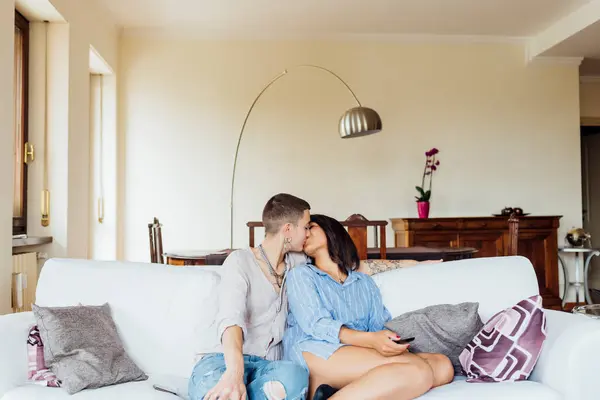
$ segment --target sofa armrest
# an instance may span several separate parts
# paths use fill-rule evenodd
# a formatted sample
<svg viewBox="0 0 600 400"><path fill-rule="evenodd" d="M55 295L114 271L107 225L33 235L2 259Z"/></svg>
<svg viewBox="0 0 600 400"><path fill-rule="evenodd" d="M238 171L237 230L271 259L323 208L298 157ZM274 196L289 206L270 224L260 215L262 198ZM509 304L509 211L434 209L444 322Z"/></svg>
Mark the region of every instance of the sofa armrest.
<svg viewBox="0 0 600 400"><path fill-rule="evenodd" d="M0 316L0 399L7 392L15 387L22 385L27 379L28 364L27 357L27 337L29 330L35 323L35 319L32 312L25 312L23 313L9 314Z"/></svg>
<svg viewBox="0 0 600 400"><path fill-rule="evenodd" d="M566 400L589 400L598 398L597 378L600 365L600 321L580 315L546 309L547 336L539 359L529 379L545 384L562 394Z"/></svg>

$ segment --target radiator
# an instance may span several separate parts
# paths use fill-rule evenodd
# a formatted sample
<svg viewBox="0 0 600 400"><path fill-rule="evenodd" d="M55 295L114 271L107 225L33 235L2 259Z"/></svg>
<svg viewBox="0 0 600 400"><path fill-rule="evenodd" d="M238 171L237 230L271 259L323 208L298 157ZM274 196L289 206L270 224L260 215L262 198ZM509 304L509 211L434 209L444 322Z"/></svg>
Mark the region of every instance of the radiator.
<svg viewBox="0 0 600 400"><path fill-rule="evenodd" d="M13 255L12 260L13 267L12 272L12 304L13 312L18 312L31 311L31 306L35 301L35 294L38 278L38 258L36 252Z"/></svg>

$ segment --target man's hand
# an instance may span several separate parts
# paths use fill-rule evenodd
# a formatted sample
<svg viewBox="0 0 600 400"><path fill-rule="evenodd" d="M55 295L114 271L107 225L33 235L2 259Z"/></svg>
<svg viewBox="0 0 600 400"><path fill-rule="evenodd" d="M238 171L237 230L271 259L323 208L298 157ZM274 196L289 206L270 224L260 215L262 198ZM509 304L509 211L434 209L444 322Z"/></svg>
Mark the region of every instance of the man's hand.
<svg viewBox="0 0 600 400"><path fill-rule="evenodd" d="M246 387L243 381L243 372L231 372L227 369L216 386L209 391L204 398L206 400L246 400L247 396L246 391Z"/></svg>
<svg viewBox="0 0 600 400"><path fill-rule="evenodd" d="M392 339L397 340L401 338L393 332L386 330L375 332L370 332L369 343L370 347L378 352L385 357L389 357L399 355L407 351L409 344L399 344L395 343Z"/></svg>

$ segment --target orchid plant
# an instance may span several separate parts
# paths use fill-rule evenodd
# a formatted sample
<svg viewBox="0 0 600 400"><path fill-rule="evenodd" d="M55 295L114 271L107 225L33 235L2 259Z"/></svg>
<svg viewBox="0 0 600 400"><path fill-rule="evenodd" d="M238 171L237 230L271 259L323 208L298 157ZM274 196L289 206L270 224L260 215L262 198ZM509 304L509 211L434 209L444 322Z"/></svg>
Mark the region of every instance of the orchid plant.
<svg viewBox="0 0 600 400"><path fill-rule="evenodd" d="M433 174L438 168L440 164L440 160L436 160L436 156L439 152L438 148L433 148L425 153L426 159L422 178L422 182L421 186L415 186L420 196L415 196L418 202L426 202L430 200L431 194L432 182ZM429 179L429 186L427 190L425 190L427 177Z"/></svg>

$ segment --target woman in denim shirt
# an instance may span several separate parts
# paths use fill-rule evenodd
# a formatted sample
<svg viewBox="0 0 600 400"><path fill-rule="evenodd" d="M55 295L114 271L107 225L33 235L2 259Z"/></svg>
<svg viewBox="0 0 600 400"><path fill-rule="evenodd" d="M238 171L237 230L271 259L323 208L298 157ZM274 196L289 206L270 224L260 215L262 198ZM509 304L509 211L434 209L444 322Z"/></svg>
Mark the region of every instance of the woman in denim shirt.
<svg viewBox="0 0 600 400"><path fill-rule="evenodd" d="M397 344L392 340L399 339L395 333L384 329L384 324L392 318L383 303L381 293L370 276L356 271L360 263L355 245L346 230L337 220L321 215L312 215L304 250L315 262L294 268L287 275L287 291L290 311L284 336L284 358L301 364L310 372L310 392L314 399L414 399L433 387L448 383L453 379L453 368L448 358L440 354L411 354L407 344Z"/></svg>

